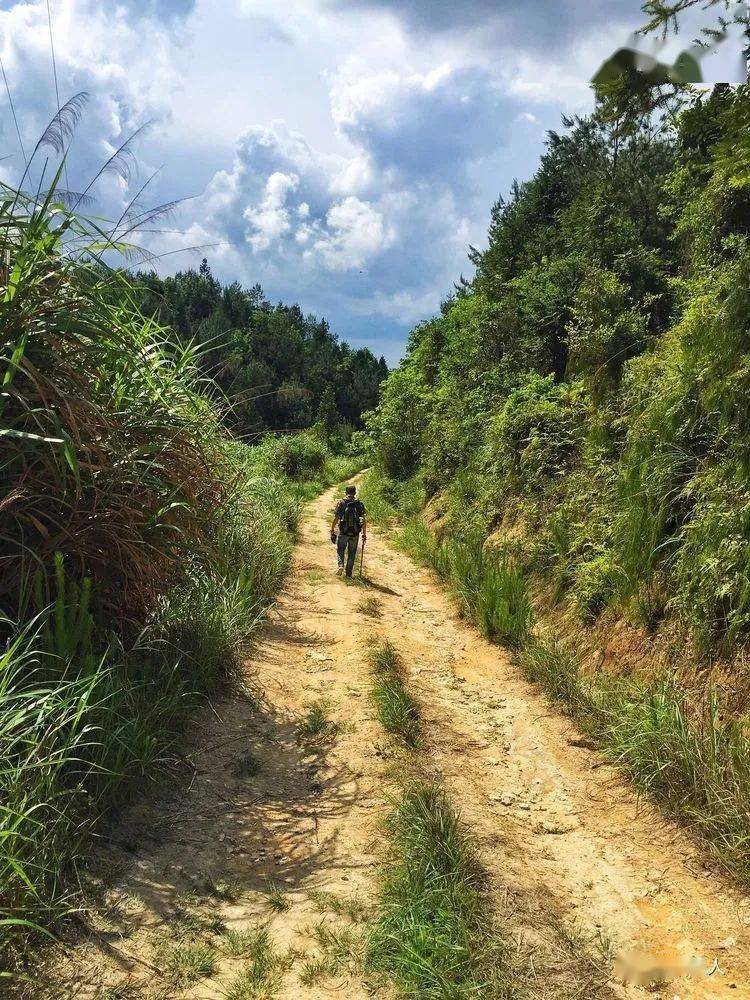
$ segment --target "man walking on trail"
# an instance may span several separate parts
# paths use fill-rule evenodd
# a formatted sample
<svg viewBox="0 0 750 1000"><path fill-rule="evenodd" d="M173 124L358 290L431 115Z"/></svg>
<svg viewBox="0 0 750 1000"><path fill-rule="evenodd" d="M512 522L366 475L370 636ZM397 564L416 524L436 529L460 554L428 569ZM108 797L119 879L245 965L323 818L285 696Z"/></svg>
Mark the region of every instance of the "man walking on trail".
<svg viewBox="0 0 750 1000"><path fill-rule="evenodd" d="M345 496L337 505L331 527L331 541L337 544L338 564L337 575L342 575L346 559L346 577L352 577L359 540L359 536L361 531L363 547L366 542L366 514L364 504L356 498L356 486L347 486L345 490ZM338 539L336 532L338 525Z"/></svg>

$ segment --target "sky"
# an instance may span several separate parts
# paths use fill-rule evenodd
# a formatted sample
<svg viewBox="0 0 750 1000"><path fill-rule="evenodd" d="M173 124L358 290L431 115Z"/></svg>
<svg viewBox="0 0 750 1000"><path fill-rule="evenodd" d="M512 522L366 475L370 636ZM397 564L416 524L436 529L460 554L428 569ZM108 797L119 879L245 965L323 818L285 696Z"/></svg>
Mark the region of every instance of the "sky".
<svg viewBox="0 0 750 1000"><path fill-rule="evenodd" d="M83 90L90 95L67 161L68 188L81 192L120 143L142 125L129 170L106 173L93 188L94 212L115 219L155 170L139 204L182 203L138 238L162 274L197 266L204 255L220 280L262 285L269 299L287 301L326 318L343 339L397 362L411 326L433 314L461 275L469 277L468 247L484 245L491 206L518 179L532 175L549 129L560 129L561 116L591 111L590 76L643 20L639 0L540 0L521 4L513 0L139 0L49 0L60 102ZM46 0L0 0L0 53L8 84L0 79L0 178L12 184L23 171L23 156L8 98L9 90L27 156L57 108ZM662 56L673 54L693 38L688 25ZM707 70L728 79L725 53Z"/></svg>

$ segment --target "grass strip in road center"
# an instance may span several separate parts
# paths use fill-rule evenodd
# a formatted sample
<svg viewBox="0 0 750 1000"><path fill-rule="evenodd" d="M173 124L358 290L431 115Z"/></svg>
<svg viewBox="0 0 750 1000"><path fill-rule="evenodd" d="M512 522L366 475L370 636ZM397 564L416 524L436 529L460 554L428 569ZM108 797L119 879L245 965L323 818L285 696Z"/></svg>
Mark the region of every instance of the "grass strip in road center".
<svg viewBox="0 0 750 1000"><path fill-rule="evenodd" d="M384 729L408 748L416 748L420 742L420 725L419 712L416 703L406 687L401 659L392 644L386 641L373 649L370 655L370 661L375 677L373 688L373 695L378 709L378 718Z"/></svg>
<svg viewBox="0 0 750 1000"><path fill-rule="evenodd" d="M477 859L467 831L446 794L435 781L425 778L414 753L409 751L403 758L401 793L388 820L389 848L381 883L379 913L366 945L365 967L374 982L387 981L400 996L420 998L509 997L505 944L494 933L491 910L484 890L485 876ZM414 751L421 745L419 708L406 688L403 664L393 645L385 641L374 648L369 656L374 674L373 694L382 726L407 750Z"/></svg>

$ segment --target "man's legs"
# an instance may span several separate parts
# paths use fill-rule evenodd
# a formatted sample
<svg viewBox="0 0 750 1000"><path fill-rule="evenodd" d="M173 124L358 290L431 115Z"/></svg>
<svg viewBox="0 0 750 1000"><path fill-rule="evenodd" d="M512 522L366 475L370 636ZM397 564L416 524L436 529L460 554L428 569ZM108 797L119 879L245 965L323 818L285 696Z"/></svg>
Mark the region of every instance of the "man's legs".
<svg viewBox="0 0 750 1000"><path fill-rule="evenodd" d="M347 537L348 551L346 566L346 577L352 577L353 573L353 569L355 562L359 539L358 535Z"/></svg>
<svg viewBox="0 0 750 1000"><path fill-rule="evenodd" d="M348 539L348 538L341 533L338 533L337 544L338 568L340 574L344 568L344 562Z"/></svg>

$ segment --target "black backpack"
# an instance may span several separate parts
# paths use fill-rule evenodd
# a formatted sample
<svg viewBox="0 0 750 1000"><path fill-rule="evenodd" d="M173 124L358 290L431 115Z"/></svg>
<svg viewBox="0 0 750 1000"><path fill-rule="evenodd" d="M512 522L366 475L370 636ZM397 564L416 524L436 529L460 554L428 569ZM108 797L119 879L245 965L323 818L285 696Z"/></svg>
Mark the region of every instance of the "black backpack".
<svg viewBox="0 0 750 1000"><path fill-rule="evenodd" d="M343 535L350 536L358 535L361 529L360 518L360 503L356 500L344 500L344 507L340 519L340 531Z"/></svg>

